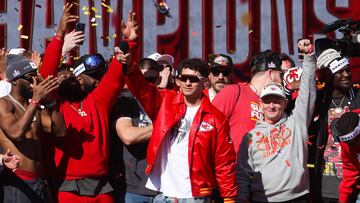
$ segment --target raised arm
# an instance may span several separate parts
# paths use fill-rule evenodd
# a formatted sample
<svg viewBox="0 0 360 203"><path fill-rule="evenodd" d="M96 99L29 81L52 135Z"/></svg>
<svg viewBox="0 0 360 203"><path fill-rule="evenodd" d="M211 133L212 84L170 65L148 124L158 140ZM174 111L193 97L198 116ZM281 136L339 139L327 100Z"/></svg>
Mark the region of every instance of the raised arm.
<svg viewBox="0 0 360 203"><path fill-rule="evenodd" d="M64 42L63 39L65 35L69 28L69 24L76 21L78 18L78 16L72 15L70 13L71 8L72 10L73 4L69 4L68 2L65 6L62 17L61 18L58 29L55 36L52 39L52 40L47 47L45 51L43 61L41 67L39 71L41 75L45 78L46 78L51 75L56 75L61 61L62 51L62 47Z"/></svg>
<svg viewBox="0 0 360 203"><path fill-rule="evenodd" d="M27 132L31 129L31 125L35 116L36 112L40 110L40 105L43 101L47 95L48 95L57 88L57 78L49 77L37 84L37 78L33 78L33 82L32 86L33 92L33 96L26 109L23 115L19 118L14 114L15 110L15 106L11 103L9 99L5 98L0 98L0 118L2 122L0 122L0 128L2 129L6 136L13 140L19 140L23 138Z"/></svg>
<svg viewBox="0 0 360 203"><path fill-rule="evenodd" d="M37 105L31 104L30 103L23 115L19 118L17 118L14 114L15 110L15 106L8 100L3 97L3 98L0 99L0 120L1 118L0 127L1 129L8 138L12 140L20 140L26 135L24 134L30 130L33 119L38 109Z"/></svg>
<svg viewBox="0 0 360 203"><path fill-rule="evenodd" d="M41 119L44 132L46 132L56 136L59 137L65 136L66 132L66 126L65 122L61 113L60 114L59 106L54 97L49 96L45 109L41 111Z"/></svg>
<svg viewBox="0 0 360 203"><path fill-rule="evenodd" d="M304 39L299 42L299 49L305 53L303 64L303 72L301 77L301 81L299 93L295 103L294 114L300 121L304 121L306 123L306 127L308 127L310 123L312 115L314 110L316 97L315 76L315 69L316 65L315 58L315 54L311 50L312 45L308 39ZM307 133L303 135L307 137ZM306 128L305 131L306 132Z"/></svg>

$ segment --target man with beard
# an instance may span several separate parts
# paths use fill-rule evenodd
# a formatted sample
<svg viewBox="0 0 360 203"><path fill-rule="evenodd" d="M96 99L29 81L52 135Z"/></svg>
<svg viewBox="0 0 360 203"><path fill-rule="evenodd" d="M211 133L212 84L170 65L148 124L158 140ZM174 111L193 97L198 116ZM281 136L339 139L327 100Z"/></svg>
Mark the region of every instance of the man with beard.
<svg viewBox="0 0 360 203"><path fill-rule="evenodd" d="M218 92L219 93L226 85L231 83L231 78L233 70L233 63L231 57L228 56L223 54L213 54L208 57L208 64L210 67L210 73L208 77L211 86L210 88L205 90L204 92L208 97L210 101L212 101Z"/></svg>
<svg viewBox="0 0 360 203"><path fill-rule="evenodd" d="M60 103L60 110L66 123L67 133L64 138L57 140L55 151L55 168L53 180L57 184L58 196L57 194L58 202L78 202L78 203L91 201L105 203L113 202L112 189L107 179L108 172L109 152L109 135L108 131L109 119L109 114L124 83L122 75L122 65L116 60L112 60L106 73L102 76L105 66L102 58L98 54L82 57L74 66L73 76L67 77L64 71L60 77L64 77L59 88L59 96L63 99ZM130 41L135 40L136 25L134 25L135 19L135 14L129 13L128 24L124 29L123 34L129 39L130 51L137 44ZM57 71L58 64L47 66L45 71L48 74L55 74ZM59 57L61 53L53 49L54 57ZM125 30L129 31L126 35Z"/></svg>
<svg viewBox="0 0 360 203"><path fill-rule="evenodd" d="M49 195L47 184L43 177L44 176L43 163L43 155L41 151L41 140L44 133L50 133L57 136L65 136L65 124L56 104L51 101L50 96L52 92L58 88L58 82L57 78L51 76L44 80L36 74L36 65L32 62L20 56L12 55L7 57L7 77L12 86L10 94L4 97L0 98L0 129L4 132L0 139L0 144L3 149L9 149L20 156L22 160L14 174L6 170L3 171L1 179L4 187L4 202L47 202L51 201ZM45 110L43 105L48 106Z"/></svg>
<svg viewBox="0 0 360 203"><path fill-rule="evenodd" d="M339 140L333 136L330 130L330 123L341 115L354 109L360 108L360 94L357 88L353 87L351 80L351 76L350 65L345 57L342 57L340 53L332 48L330 48L318 54L317 66L324 69L320 70L324 73L326 79L324 88L318 92L314 117L309 129L309 135L314 138L308 140L314 144L309 149L309 160L310 164L315 164L314 171L310 171L310 175L312 193L315 194L315 202L338 202L339 195L338 188L342 178L342 169L341 146Z"/></svg>

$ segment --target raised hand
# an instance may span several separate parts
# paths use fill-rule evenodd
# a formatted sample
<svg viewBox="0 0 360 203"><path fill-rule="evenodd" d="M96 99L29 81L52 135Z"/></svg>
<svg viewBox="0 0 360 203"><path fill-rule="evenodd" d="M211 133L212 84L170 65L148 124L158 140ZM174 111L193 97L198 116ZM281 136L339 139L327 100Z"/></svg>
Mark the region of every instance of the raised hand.
<svg viewBox="0 0 360 203"><path fill-rule="evenodd" d="M2 161L5 167L6 167L14 172L15 172L15 171L18 167L21 159L20 156L16 155L13 154L10 150L11 149L7 149L7 150L2 159Z"/></svg>
<svg viewBox="0 0 360 203"><path fill-rule="evenodd" d="M39 68L41 62L41 58L40 53L39 53L35 51L31 54L31 61L35 63L35 65Z"/></svg>
<svg viewBox="0 0 360 203"><path fill-rule="evenodd" d="M85 39L85 35L82 31L78 31L74 30L73 31L65 35L64 42L62 49L62 56L64 56L70 51L76 47L79 43L84 41Z"/></svg>
<svg viewBox="0 0 360 203"><path fill-rule="evenodd" d="M121 28L123 36L129 40L136 40L138 37L137 31L139 26L138 25L136 19L136 13L132 11L129 11L128 16L128 18L126 24L122 21L121 24Z"/></svg>
<svg viewBox="0 0 360 203"><path fill-rule="evenodd" d="M130 52L125 54L121 51L119 47L115 47L115 53L117 53L116 55L116 59L121 63L126 64L129 68L132 64L132 56Z"/></svg>
<svg viewBox="0 0 360 203"><path fill-rule="evenodd" d="M32 99L40 103L45 100L48 95L58 88L59 84L58 78L56 77L50 76L45 79L44 79L40 77L34 77L31 86L33 90L33 95Z"/></svg>
<svg viewBox="0 0 360 203"><path fill-rule="evenodd" d="M161 81L159 85L157 86L160 88L166 88L168 84L169 80L169 79L171 72L169 67L165 67L160 73Z"/></svg>
<svg viewBox="0 0 360 203"><path fill-rule="evenodd" d="M73 4L71 3L66 3L62 16L60 20L59 26L57 31L56 34L62 36L64 36L67 32L69 28L69 24L72 22L73 22L77 21L79 17L75 15L71 15L70 12L71 8L72 10Z"/></svg>
<svg viewBox="0 0 360 203"><path fill-rule="evenodd" d="M298 44L299 51L306 54L311 54L309 53L313 52L313 45L312 45L310 40L308 39L303 39L299 41Z"/></svg>

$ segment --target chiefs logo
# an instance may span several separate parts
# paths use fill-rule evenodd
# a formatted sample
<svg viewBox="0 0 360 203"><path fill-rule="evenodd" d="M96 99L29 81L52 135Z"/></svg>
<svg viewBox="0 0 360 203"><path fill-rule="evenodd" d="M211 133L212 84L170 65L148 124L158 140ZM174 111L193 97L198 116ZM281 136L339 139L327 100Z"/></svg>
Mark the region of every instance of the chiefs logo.
<svg viewBox="0 0 360 203"><path fill-rule="evenodd" d="M214 129L214 127L208 123L207 122L203 122L200 124L199 131L204 131L207 132L205 131L210 131Z"/></svg>

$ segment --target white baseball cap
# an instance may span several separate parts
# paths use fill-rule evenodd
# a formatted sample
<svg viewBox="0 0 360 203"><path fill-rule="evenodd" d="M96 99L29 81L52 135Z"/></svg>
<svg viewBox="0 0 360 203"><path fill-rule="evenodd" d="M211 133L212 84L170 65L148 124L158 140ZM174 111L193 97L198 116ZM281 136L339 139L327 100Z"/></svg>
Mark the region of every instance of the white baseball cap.
<svg viewBox="0 0 360 203"><path fill-rule="evenodd" d="M165 61L171 65L173 65L174 61L174 58L170 55L166 54L162 55L158 53L154 53L145 58L149 58L152 59L156 61Z"/></svg>
<svg viewBox="0 0 360 203"><path fill-rule="evenodd" d="M19 55L26 51L24 48L12 48L14 49L10 49L8 54L11 55Z"/></svg>
<svg viewBox="0 0 360 203"><path fill-rule="evenodd" d="M281 97L285 99L286 99L286 95L285 94L283 85L279 83L274 82L270 82L266 84L262 90L261 94L261 98L265 97L266 96L273 95Z"/></svg>

